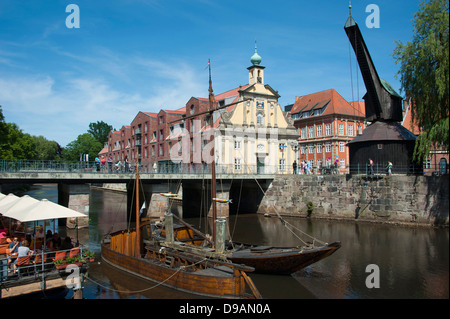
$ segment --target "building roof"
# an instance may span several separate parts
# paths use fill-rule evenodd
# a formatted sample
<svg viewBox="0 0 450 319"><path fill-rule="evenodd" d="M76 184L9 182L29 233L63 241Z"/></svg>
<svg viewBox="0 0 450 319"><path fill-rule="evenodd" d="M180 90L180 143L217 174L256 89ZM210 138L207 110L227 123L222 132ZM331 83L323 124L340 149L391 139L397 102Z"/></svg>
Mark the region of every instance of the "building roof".
<svg viewBox="0 0 450 319"><path fill-rule="evenodd" d="M351 104L344 99L335 89L329 89L324 91L318 92L295 98L295 102L291 110L291 114L294 114L326 108L321 115L338 114L365 117L365 115L361 108L361 102L359 102Z"/></svg>
<svg viewBox="0 0 450 319"><path fill-rule="evenodd" d="M379 141L412 141L416 140L416 136L411 132L403 126L397 122L393 121L386 121L378 120L373 123L365 128L362 135L358 136L348 143L370 142Z"/></svg>
<svg viewBox="0 0 450 319"><path fill-rule="evenodd" d="M98 154L98 155L107 154L108 152L108 147L104 147Z"/></svg>

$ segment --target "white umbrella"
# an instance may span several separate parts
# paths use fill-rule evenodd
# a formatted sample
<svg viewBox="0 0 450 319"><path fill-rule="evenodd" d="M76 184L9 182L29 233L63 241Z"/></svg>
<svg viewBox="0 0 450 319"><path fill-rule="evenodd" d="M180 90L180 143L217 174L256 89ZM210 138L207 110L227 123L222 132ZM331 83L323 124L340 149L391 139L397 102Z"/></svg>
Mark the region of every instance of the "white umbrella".
<svg viewBox="0 0 450 319"><path fill-rule="evenodd" d="M11 193L7 195L6 195L0 199L0 213L3 215L4 212L12 206L19 200L21 198Z"/></svg>
<svg viewBox="0 0 450 319"><path fill-rule="evenodd" d="M37 202L30 204L32 202L24 203L19 206L19 202L18 204L11 207L3 213L4 216L12 218L19 220L23 222L53 219L77 217L87 217L86 215L47 200L48 199L42 199L41 201L35 200Z"/></svg>
<svg viewBox="0 0 450 319"><path fill-rule="evenodd" d="M7 196L2 193L0 193L0 200L4 198L5 197Z"/></svg>

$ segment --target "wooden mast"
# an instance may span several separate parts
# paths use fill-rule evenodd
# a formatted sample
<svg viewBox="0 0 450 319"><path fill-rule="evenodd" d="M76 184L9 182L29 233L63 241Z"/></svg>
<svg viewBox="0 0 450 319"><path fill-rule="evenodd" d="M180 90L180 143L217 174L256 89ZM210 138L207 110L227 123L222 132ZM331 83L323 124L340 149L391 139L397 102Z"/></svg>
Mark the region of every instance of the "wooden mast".
<svg viewBox="0 0 450 319"><path fill-rule="evenodd" d="M139 148L137 148L136 169L136 187L135 185L136 191L136 241L135 252L135 256L138 257L140 256L140 216L139 211L140 213L139 206Z"/></svg>
<svg viewBox="0 0 450 319"><path fill-rule="evenodd" d="M208 60L209 76L209 105L211 129L213 133L212 138L212 160L211 167L212 165L211 171L212 179L211 192L213 220L213 228L212 232L213 236L213 243L215 246L216 236L216 229L215 224L216 226L217 211L215 199L216 197L216 189L215 156L215 140L213 124L214 124L213 118L213 114L214 108L213 106L214 96L212 87L211 72L210 60Z"/></svg>

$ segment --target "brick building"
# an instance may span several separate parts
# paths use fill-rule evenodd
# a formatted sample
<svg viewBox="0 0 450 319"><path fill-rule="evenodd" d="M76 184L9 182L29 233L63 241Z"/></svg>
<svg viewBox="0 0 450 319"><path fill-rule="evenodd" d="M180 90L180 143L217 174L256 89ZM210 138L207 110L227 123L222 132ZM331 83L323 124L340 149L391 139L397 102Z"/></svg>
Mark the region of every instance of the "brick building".
<svg viewBox="0 0 450 319"><path fill-rule="evenodd" d="M321 171L323 167L328 167L338 161L340 172L346 172L349 161L349 155L347 143L363 131L366 125L364 110L364 103L359 101L348 103L334 88L323 91L302 96L296 98L290 112L299 136L298 141L298 163L309 161L314 169Z"/></svg>
<svg viewBox="0 0 450 319"><path fill-rule="evenodd" d="M423 167L423 171L425 175L430 175L435 174L439 171L439 174L448 174L449 168L449 152L444 150L443 148L435 145L432 148L428 157L424 159ZM401 124L406 128L411 131L414 135L419 136L421 131L418 125L412 121L411 109L413 106L411 99L403 101L403 119Z"/></svg>

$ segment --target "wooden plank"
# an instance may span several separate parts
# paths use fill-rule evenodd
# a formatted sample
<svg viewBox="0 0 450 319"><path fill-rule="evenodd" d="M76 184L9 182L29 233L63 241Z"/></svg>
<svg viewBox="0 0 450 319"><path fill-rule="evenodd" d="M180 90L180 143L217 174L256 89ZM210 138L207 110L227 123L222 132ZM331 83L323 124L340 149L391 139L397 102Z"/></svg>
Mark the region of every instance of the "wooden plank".
<svg viewBox="0 0 450 319"><path fill-rule="evenodd" d="M8 288L6 289L1 289L0 295L2 299L5 298L15 297L21 295L41 291L41 281L36 282ZM46 287L45 290L66 286L66 281L60 277L55 279L46 280L45 283Z"/></svg>

